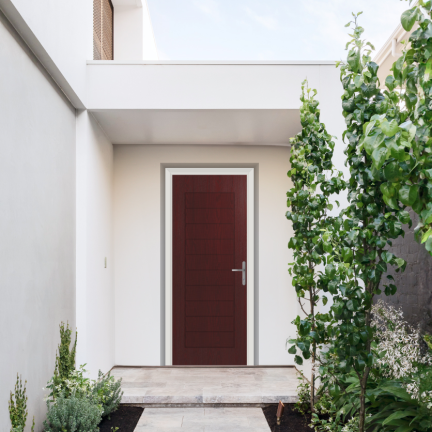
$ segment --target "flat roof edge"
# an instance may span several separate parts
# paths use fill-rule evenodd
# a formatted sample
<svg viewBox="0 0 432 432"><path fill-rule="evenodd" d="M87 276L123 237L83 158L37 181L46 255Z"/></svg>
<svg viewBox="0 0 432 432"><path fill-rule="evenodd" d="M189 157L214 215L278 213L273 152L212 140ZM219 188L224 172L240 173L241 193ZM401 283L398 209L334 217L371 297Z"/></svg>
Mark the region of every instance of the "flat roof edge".
<svg viewBox="0 0 432 432"><path fill-rule="evenodd" d="M133 61L88 60L86 65L335 65L336 61L194 61L184 60L179 61L171 60Z"/></svg>

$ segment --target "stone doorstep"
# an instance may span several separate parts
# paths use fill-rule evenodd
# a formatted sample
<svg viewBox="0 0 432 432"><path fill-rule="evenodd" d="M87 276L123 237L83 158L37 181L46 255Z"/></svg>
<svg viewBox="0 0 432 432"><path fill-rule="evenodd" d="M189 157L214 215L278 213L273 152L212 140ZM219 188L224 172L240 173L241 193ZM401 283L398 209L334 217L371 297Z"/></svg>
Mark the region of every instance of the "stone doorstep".
<svg viewBox="0 0 432 432"><path fill-rule="evenodd" d="M298 402L297 387L299 374L296 368L282 367L225 368L221 367L211 368L157 368L146 367L138 368L117 367L113 369L113 375L117 378L123 378L124 388L124 393L121 403L143 407L230 407L262 407L268 404L281 402L288 403L294 403Z"/></svg>

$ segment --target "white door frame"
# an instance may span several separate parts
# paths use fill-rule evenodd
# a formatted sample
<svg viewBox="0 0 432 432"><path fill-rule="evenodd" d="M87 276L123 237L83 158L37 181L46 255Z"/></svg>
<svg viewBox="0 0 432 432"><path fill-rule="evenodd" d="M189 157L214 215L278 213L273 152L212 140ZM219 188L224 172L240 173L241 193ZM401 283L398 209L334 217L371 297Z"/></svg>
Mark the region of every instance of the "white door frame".
<svg viewBox="0 0 432 432"><path fill-rule="evenodd" d="M172 331L173 321L172 317L173 313L172 302L172 243L173 239L172 230L172 175L247 175L247 181L247 273L247 365L254 365L254 168L165 168L165 365L172 365L172 356L173 336Z"/></svg>

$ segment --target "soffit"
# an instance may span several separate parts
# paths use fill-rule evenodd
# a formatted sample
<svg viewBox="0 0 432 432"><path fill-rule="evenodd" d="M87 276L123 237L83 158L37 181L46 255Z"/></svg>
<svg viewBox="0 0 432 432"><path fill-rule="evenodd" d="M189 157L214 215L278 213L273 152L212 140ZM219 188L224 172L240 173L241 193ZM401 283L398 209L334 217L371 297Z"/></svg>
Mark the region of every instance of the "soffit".
<svg viewBox="0 0 432 432"><path fill-rule="evenodd" d="M214 110L210 109L190 110L169 110L90 110L105 132L109 140L114 144L185 144L214 145L289 145L289 139L301 130L298 109L264 109Z"/></svg>

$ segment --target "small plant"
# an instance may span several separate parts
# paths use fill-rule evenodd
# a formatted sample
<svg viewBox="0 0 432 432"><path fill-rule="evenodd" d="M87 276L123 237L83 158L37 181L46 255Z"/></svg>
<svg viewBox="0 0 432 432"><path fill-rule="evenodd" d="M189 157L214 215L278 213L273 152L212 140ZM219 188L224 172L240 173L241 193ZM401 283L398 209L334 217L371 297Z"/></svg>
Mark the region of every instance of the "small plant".
<svg viewBox="0 0 432 432"><path fill-rule="evenodd" d="M99 432L98 425L101 422L103 409L90 398L78 398L74 396L67 397L61 392L54 402L47 400L47 406L48 410L47 414L47 418L44 422L44 432Z"/></svg>
<svg viewBox="0 0 432 432"><path fill-rule="evenodd" d="M53 400L61 393L63 393L65 397L71 396L72 395L76 397L87 397L92 391L92 384L89 378L87 378L83 375L88 371L83 368L87 365L81 365L78 370L74 370L70 373L69 377L63 380L59 380L57 376L53 376L46 386L51 390L49 397Z"/></svg>
<svg viewBox="0 0 432 432"><path fill-rule="evenodd" d="M341 413L339 413L330 395L326 392L321 392L321 395L315 405L315 411L312 415L310 427L316 432L342 432L343 424L341 418Z"/></svg>
<svg viewBox="0 0 432 432"><path fill-rule="evenodd" d="M121 379L116 381L113 376L111 376L109 372L106 376L99 370L98 379L94 384L92 389L92 393L95 399L98 400L102 407L103 411L102 416L106 416L110 414L116 410L120 404L123 393L121 390Z"/></svg>
<svg viewBox="0 0 432 432"><path fill-rule="evenodd" d="M9 408L9 412L11 424L12 427L11 432L23 432L25 427L28 414L27 406L27 402L28 398L26 394L26 386L27 382L26 380L23 387L22 378L17 374L17 380L15 386L15 393L10 392ZM33 432L35 423L33 418L32 432Z"/></svg>
<svg viewBox="0 0 432 432"><path fill-rule="evenodd" d="M299 377L299 383L297 387L297 392L299 400L294 406L294 410L305 416L311 412L310 397L310 385L303 377Z"/></svg>
<svg viewBox="0 0 432 432"><path fill-rule="evenodd" d="M75 336L75 341L71 348L70 346L72 341L72 330L62 322L60 325L60 340L61 340L56 357L56 364L53 377L46 387L51 389L50 397L54 399L59 395L61 391L65 390L67 391L68 386L67 381L71 379L74 373L76 373L75 368L75 360L77 340L77 332Z"/></svg>

